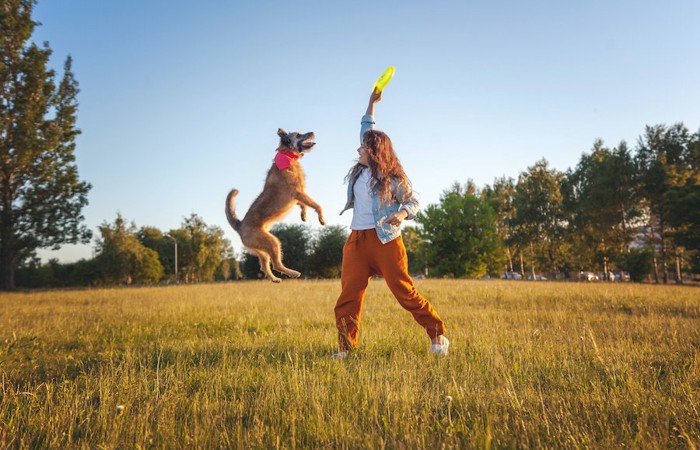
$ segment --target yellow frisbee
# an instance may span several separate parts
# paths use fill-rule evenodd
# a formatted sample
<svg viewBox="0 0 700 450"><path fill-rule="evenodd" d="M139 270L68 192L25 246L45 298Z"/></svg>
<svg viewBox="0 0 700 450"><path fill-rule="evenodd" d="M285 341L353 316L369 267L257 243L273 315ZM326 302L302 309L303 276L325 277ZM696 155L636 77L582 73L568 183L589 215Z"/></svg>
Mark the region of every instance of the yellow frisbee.
<svg viewBox="0 0 700 450"><path fill-rule="evenodd" d="M393 76L395 71L395 66L390 66L382 73L374 84L373 91L377 93L381 92L389 82Z"/></svg>

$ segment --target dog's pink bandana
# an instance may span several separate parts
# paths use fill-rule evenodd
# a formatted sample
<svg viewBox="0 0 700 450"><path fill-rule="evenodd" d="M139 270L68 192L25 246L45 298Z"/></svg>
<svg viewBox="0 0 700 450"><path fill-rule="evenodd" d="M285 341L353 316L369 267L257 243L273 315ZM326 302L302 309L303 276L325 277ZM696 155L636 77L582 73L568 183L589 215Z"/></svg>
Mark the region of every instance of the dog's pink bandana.
<svg viewBox="0 0 700 450"><path fill-rule="evenodd" d="M299 159L299 155L293 152L287 151L278 151L274 159L274 162L280 171L289 168L293 160Z"/></svg>

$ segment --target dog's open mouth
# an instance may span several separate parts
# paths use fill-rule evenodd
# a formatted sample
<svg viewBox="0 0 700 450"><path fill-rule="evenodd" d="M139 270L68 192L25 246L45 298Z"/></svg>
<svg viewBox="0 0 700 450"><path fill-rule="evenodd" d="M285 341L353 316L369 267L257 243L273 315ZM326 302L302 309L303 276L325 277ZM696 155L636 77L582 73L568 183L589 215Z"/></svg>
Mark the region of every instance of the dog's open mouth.
<svg viewBox="0 0 700 450"><path fill-rule="evenodd" d="M317 144L312 140L316 137L313 133L309 133L301 143L300 145L303 150L308 150L315 146Z"/></svg>

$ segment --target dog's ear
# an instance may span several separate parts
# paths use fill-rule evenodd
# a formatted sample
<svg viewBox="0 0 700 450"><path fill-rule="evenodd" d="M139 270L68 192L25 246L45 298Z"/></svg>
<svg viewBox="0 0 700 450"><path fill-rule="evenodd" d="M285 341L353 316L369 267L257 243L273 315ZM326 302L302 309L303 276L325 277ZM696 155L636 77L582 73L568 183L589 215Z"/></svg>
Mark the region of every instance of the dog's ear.
<svg viewBox="0 0 700 450"><path fill-rule="evenodd" d="M282 146L286 147L291 148L292 144L292 142L289 136L283 129L279 128L277 133L281 140L280 142Z"/></svg>

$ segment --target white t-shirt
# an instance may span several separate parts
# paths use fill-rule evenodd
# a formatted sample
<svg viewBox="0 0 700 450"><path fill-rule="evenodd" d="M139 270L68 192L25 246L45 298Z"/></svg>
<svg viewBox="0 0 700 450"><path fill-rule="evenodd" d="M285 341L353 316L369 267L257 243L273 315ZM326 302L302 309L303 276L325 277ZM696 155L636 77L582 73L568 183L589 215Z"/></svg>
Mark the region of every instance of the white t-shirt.
<svg viewBox="0 0 700 450"><path fill-rule="evenodd" d="M354 200L353 211L353 215L351 225L351 230L366 230L375 228L375 221L372 209L371 180L371 170L366 166L360 173L353 187Z"/></svg>

